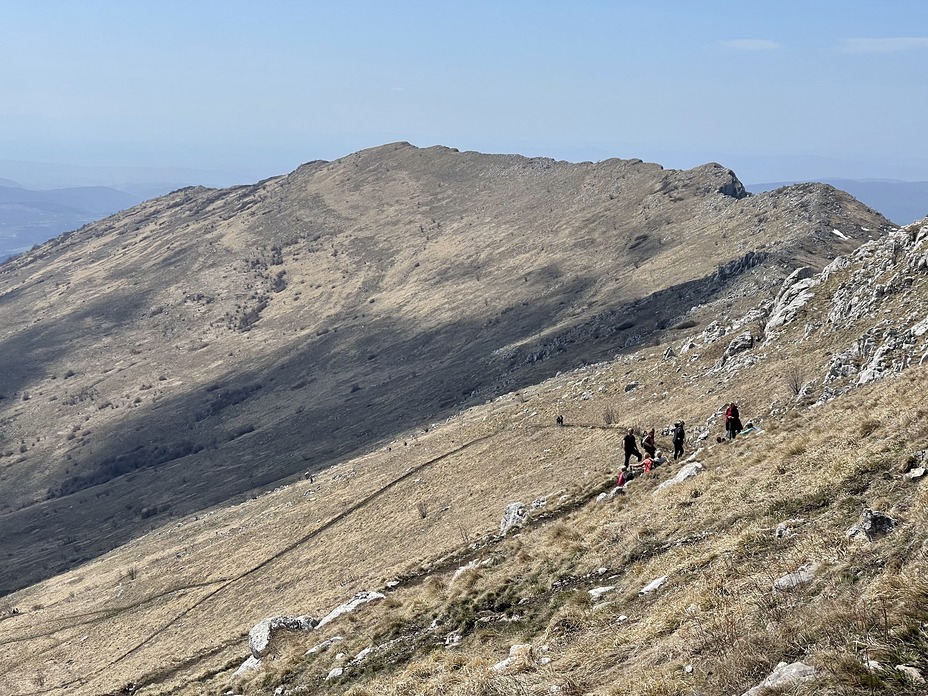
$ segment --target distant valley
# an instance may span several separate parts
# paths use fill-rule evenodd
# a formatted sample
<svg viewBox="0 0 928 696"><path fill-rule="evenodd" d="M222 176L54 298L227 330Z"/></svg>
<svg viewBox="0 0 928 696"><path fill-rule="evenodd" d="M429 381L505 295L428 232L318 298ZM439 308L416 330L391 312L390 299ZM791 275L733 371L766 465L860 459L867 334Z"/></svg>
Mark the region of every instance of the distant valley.
<svg viewBox="0 0 928 696"><path fill-rule="evenodd" d="M139 203L142 199L135 195L111 188L99 186L66 188L47 190L32 190L5 179L0 181L0 261L28 250L35 245Z"/></svg>

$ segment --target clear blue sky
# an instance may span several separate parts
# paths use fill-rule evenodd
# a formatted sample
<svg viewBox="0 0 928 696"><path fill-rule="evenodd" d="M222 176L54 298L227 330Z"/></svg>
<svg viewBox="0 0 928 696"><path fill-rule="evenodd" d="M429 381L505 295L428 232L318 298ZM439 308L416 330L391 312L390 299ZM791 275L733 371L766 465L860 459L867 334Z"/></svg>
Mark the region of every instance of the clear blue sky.
<svg viewBox="0 0 928 696"><path fill-rule="evenodd" d="M485 152L506 152L576 161L637 157L680 169L715 160L731 167L746 183L826 177L928 179L928 1L810 0L693 1L397 0L247 0L0 0L0 159L78 165L190 168L224 173L231 181L246 182L289 171L308 160L337 158L363 148L399 140Z"/></svg>

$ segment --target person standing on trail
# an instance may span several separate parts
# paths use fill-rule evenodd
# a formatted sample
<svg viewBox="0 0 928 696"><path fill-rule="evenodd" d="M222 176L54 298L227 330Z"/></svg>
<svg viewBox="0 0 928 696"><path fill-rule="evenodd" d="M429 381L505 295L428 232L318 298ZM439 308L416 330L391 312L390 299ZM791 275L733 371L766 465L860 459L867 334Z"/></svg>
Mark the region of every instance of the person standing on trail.
<svg viewBox="0 0 928 696"><path fill-rule="evenodd" d="M623 446L625 458L624 461L624 467L628 466L630 458L633 455L637 457L638 462L641 462L643 458L641 453L637 448L635 435L633 429L629 428L623 439Z"/></svg>
<svg viewBox="0 0 928 696"><path fill-rule="evenodd" d="M731 402L727 409L725 414L726 434L729 440L734 440L738 434L742 429L739 412L736 402Z"/></svg>
<svg viewBox="0 0 928 696"><path fill-rule="evenodd" d="M673 438L674 452L673 457L675 461L684 454L685 431L684 428L685 423L681 420L674 424Z"/></svg>
<svg viewBox="0 0 928 696"><path fill-rule="evenodd" d="M641 443L642 447L649 457L654 457L656 452L655 431L653 428L642 438Z"/></svg>

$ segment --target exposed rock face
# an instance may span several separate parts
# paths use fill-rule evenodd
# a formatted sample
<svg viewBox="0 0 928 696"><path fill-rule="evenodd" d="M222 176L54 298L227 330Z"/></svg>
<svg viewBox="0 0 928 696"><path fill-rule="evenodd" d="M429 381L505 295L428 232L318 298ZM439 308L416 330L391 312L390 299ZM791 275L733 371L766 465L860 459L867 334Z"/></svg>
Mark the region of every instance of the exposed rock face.
<svg viewBox="0 0 928 696"><path fill-rule="evenodd" d="M812 269L802 266L785 279L781 290L776 297L764 330L765 336L772 338L776 330L793 320L801 309L813 296L810 289L818 284L819 280L813 276Z"/></svg>
<svg viewBox="0 0 928 696"><path fill-rule="evenodd" d="M305 616L283 616L268 618L261 621L250 630L248 639L249 647L254 658L259 659L264 655L275 633L281 630L298 631L311 631L320 623L314 617L303 615Z"/></svg>
<svg viewBox="0 0 928 696"><path fill-rule="evenodd" d="M500 525L500 534L505 535L512 529L520 527L524 525L528 518L528 508L523 504L519 502L509 503L505 509Z"/></svg>

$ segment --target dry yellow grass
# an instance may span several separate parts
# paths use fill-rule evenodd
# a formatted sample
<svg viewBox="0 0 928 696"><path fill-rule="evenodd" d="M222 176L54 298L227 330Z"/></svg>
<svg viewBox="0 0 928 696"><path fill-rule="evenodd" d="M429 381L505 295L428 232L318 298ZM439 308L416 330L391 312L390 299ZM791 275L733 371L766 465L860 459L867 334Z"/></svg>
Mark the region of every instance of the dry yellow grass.
<svg viewBox="0 0 928 696"><path fill-rule="evenodd" d="M20 613L0 619L0 642L7 657L0 669L0 694L113 694L132 681L142 696L224 694L232 688L231 673L247 655L245 632L271 614L323 614L361 589L383 589L387 580L401 580L387 599L316 632L282 637L262 670L237 683L235 693L268 696L279 686L322 694L549 694L603 695L739 694L765 677L778 661L804 660L819 669L819 680L806 693L920 693L893 667L903 663L926 666L928 607L928 485L903 479L900 467L915 451L928 448L928 421L919 397L928 389L928 369L916 366L812 409L796 404L774 355L737 375L713 374L711 350L695 359L663 360L660 347L567 374L472 410L329 470L313 483L299 482L235 506L177 520L94 562L9 597ZM712 424L699 459L706 469L688 482L657 490L678 468L669 464L633 481L625 494L602 504L593 499L616 475L624 426L664 426L682 416L690 426ZM719 407L733 397L764 431L719 444ZM871 542L849 540L844 534L867 506L889 514L900 523L891 534ZM544 495L548 502L524 530L494 539L504 505L517 499L527 504ZM531 643L540 661L509 674L491 671L515 643ZM809 563L819 564L815 578L790 592L773 590L774 580ZM338 679L324 681L340 651L349 659L369 646L380 650ZM347 639L336 648L313 656L306 649L339 633ZM655 594L639 595L644 585L664 575L668 580ZM797 353L790 334L768 352ZM777 524L798 519L790 536L775 538ZM451 582L455 570L473 559L480 564ZM810 371L828 358L805 354ZM594 603L588 589L613 587ZM451 650L443 643L452 631L462 640ZM883 666L872 674L861 665L872 658ZM616 425L603 423L606 408L616 413ZM565 414L567 427L554 426L556 413Z"/></svg>

